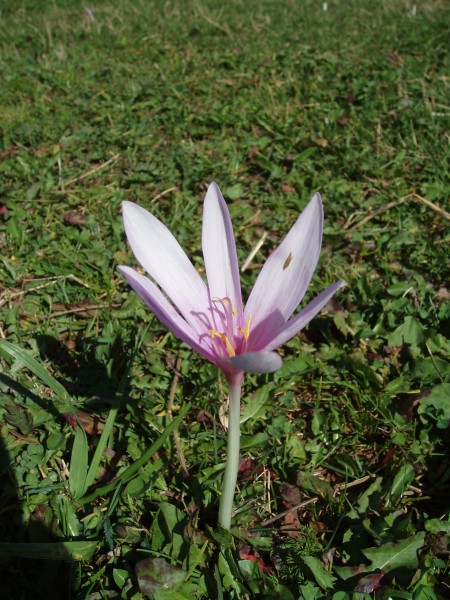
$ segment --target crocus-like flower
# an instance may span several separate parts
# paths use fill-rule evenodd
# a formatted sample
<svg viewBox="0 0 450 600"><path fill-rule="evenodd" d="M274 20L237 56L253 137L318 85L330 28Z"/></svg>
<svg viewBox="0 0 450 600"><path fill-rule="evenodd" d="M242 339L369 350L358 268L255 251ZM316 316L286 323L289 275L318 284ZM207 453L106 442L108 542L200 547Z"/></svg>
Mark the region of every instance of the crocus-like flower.
<svg viewBox="0 0 450 600"><path fill-rule="evenodd" d="M208 189L204 203L203 214L202 245L207 283L201 277L169 230L155 217L140 206L127 201L123 203L123 218L128 241L135 256L151 279L126 266L119 266L120 270L130 285L165 326L199 353L222 369L228 379L230 391L229 437L227 465L219 521L229 528L239 452L239 419L240 391L244 372L272 372L282 366L281 357L273 351L296 335L327 303L344 282L338 281L324 290L296 315L292 316L308 288L320 255L323 226L323 210L320 195L316 193L280 245L267 259L244 307L242 299L235 241L230 216L225 202L217 185L213 182ZM229 468L230 459L234 466Z"/></svg>
<svg viewBox="0 0 450 600"><path fill-rule="evenodd" d="M217 185L213 182L209 187L204 201L202 243L207 280L207 285L203 280L169 230L155 217L140 206L128 201L123 203L123 218L128 241L135 256L153 280L127 266L118 267L128 282L163 324L191 347L223 370L228 378L238 376L242 371L267 372L281 368L281 359L273 351L298 333L327 303L343 282L339 280L322 292L299 313L290 318L306 292L319 258L322 239L323 211L320 195L316 193L279 247L270 255L262 269L244 308L242 298L236 249L230 216L225 202Z"/></svg>

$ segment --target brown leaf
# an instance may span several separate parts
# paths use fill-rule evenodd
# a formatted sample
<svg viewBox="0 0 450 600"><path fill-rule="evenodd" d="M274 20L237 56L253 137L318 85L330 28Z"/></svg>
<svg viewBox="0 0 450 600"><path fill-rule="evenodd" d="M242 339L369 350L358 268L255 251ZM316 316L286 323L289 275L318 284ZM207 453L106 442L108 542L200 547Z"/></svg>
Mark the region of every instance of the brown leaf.
<svg viewBox="0 0 450 600"><path fill-rule="evenodd" d="M86 219L85 215L82 214L75 211L68 211L64 216L64 220L67 224L72 225L83 225L86 223Z"/></svg>
<svg viewBox="0 0 450 600"><path fill-rule="evenodd" d="M11 146L4 151L0 153L0 160L8 156L17 150L18 150L18 146L13 146L15 145Z"/></svg>
<svg viewBox="0 0 450 600"><path fill-rule="evenodd" d="M284 183L281 187L281 191L284 193L296 193L296 190L294 186L288 183Z"/></svg>
<svg viewBox="0 0 450 600"><path fill-rule="evenodd" d="M286 513L283 518L283 522L281 526L281 529L289 538L297 540L301 538L300 527L300 523L297 510L293 510Z"/></svg>
<svg viewBox="0 0 450 600"><path fill-rule="evenodd" d="M404 62L404 58L398 53L397 49L392 53L387 55L386 58L392 65L397 66L401 66Z"/></svg>
<svg viewBox="0 0 450 600"><path fill-rule="evenodd" d="M341 126L343 126L347 125L348 121L348 117L346 112L345 110L339 118L338 117L337 123Z"/></svg>
<svg viewBox="0 0 450 600"><path fill-rule="evenodd" d="M284 506L288 509L300 503L301 501L301 493L298 487L292 485L285 482L280 483L280 491L283 501Z"/></svg>
<svg viewBox="0 0 450 600"><path fill-rule="evenodd" d="M242 560L246 560L254 562L257 562L259 569L264 573L271 573L273 569L271 566L266 565L264 561L259 554L255 549L248 546L243 546L239 551L239 555Z"/></svg>
<svg viewBox="0 0 450 600"><path fill-rule="evenodd" d="M100 435L104 427L104 422L96 416L86 412L77 409L76 414L78 422L75 416L69 413L64 413L63 415L66 420L71 427L76 430L79 423L83 428L88 435Z"/></svg>
<svg viewBox="0 0 450 600"><path fill-rule="evenodd" d="M244 458L240 458L239 463L239 469L238 471L241 479L247 479L250 477L261 474L263 472L264 468L259 462L249 457Z"/></svg>
<svg viewBox="0 0 450 600"><path fill-rule="evenodd" d="M355 588L355 591L367 593L372 593L380 587L385 574L382 570L380 573L370 574L366 576L359 580Z"/></svg>
<svg viewBox="0 0 450 600"><path fill-rule="evenodd" d="M324 138L317 138L314 140L314 144L320 147L327 147L329 144L328 140Z"/></svg>
<svg viewBox="0 0 450 600"><path fill-rule="evenodd" d="M36 157L38 158L49 152L52 148L51 146L45 146L38 149L34 152L35 156Z"/></svg>

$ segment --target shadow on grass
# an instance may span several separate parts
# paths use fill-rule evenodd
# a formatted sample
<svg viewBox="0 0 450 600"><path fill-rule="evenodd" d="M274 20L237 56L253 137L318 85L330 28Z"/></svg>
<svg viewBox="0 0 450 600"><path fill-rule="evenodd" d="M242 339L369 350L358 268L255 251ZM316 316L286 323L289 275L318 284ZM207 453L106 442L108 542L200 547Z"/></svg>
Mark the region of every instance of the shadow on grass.
<svg viewBox="0 0 450 600"><path fill-rule="evenodd" d="M39 599L52 600L77 598L76 576L82 560L88 561L96 549L97 541L70 537L60 528L69 526L62 521L71 518L66 511L64 483L53 482L45 470L46 443L38 432L43 422L52 424L43 437L57 436L56 428L63 434L64 421L72 424L65 405L55 404L55 398L38 395L8 374L1 373L0 384L13 393L4 395L1 406L4 410L3 436L0 440L0 598L18 600ZM52 336L38 336L37 341L42 359L50 361L60 375L60 381L70 394L84 396L87 400L84 404L94 401L107 406L111 404L117 391L117 380L126 364L120 338L113 340L100 360L95 359L97 349L94 345L86 350L81 339L79 348L72 351ZM98 434L94 419L82 411L76 412L87 433ZM81 355L88 357L82 361ZM84 414L88 421L83 421Z"/></svg>
<svg viewBox="0 0 450 600"><path fill-rule="evenodd" d="M51 600L68 599L73 598L75 562L62 544L55 541L55 533L52 529L52 511L46 503L38 504L30 514L24 501L20 500L10 456L1 437L0 438L0 597L4 599L25 600L32 598L36 600Z"/></svg>
<svg viewBox="0 0 450 600"><path fill-rule="evenodd" d="M128 357L124 351L122 339L118 336L109 344L102 344L95 340L85 340L81 337L76 339L74 348L69 349L65 343L50 335L39 335L35 337L42 360L48 361L55 365L61 377L60 382L71 395L82 396L92 400L97 400L101 402L110 403L116 392L121 375L126 367Z"/></svg>

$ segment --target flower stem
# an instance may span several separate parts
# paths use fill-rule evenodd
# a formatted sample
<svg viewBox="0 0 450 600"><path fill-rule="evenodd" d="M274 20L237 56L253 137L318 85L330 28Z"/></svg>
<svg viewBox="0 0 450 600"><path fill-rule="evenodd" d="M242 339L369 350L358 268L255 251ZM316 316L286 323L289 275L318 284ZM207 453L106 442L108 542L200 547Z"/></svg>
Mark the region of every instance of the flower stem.
<svg viewBox="0 0 450 600"><path fill-rule="evenodd" d="M242 380L242 376L229 379L229 400L228 433L227 456L219 512L219 523L224 527L229 529L231 525L231 517L239 464L240 444L240 401Z"/></svg>

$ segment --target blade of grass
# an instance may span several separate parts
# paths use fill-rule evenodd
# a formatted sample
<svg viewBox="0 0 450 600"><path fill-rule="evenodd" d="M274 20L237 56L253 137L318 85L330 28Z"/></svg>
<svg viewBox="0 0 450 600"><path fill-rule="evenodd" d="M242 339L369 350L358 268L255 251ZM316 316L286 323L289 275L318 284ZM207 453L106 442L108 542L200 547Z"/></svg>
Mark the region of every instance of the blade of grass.
<svg viewBox="0 0 450 600"><path fill-rule="evenodd" d="M34 358L25 350L5 340L0 340L0 351L5 354L11 357L22 364L26 368L32 372L40 381L54 392L60 401L64 403L67 410L70 414L75 415L75 409L69 395L63 386Z"/></svg>
<svg viewBox="0 0 450 600"><path fill-rule="evenodd" d="M107 494L114 489L120 484L128 483L135 475L139 470L164 443L184 418L192 405L189 403L183 407L178 416L172 421L144 454L136 461L122 472L118 476L114 481L107 485L97 489L93 493L78 500L79 504L85 504L93 501L99 497Z"/></svg>
<svg viewBox="0 0 450 600"><path fill-rule="evenodd" d="M105 423L105 425L99 440L86 477L85 484L85 490L89 488L94 481L99 468L100 463L110 435L113 429L116 417L120 406L129 373L129 369L127 369L120 383L119 388L114 398L113 403Z"/></svg>
<svg viewBox="0 0 450 600"><path fill-rule="evenodd" d="M74 442L72 448L69 472L69 479L70 487L73 497L76 499L80 498L85 492L87 488L88 449L88 443L86 434L83 428L78 424L76 429Z"/></svg>
<svg viewBox="0 0 450 600"><path fill-rule="evenodd" d="M47 560L65 560L88 561L92 558L98 543L97 541L73 541L69 542L39 543L12 543L0 542L0 557L16 557Z"/></svg>
<svg viewBox="0 0 450 600"><path fill-rule="evenodd" d="M61 402L63 402L68 412L76 417L76 412L69 395L63 386L34 358L26 351L5 340L0 340L0 350L19 362L33 373L41 382L52 390ZM72 449L69 476L70 488L74 498L78 498L83 495L87 487L86 482L87 478L88 454L88 445L86 433L77 418L78 424Z"/></svg>

